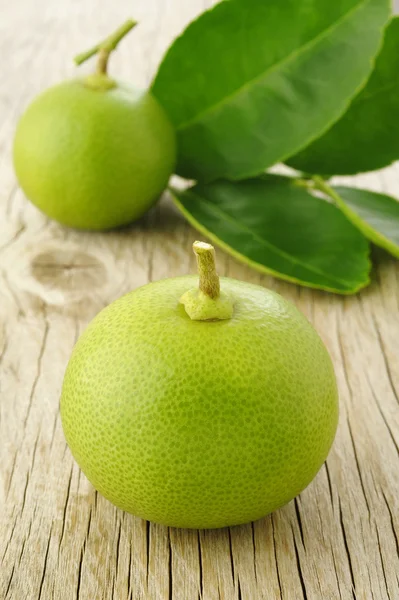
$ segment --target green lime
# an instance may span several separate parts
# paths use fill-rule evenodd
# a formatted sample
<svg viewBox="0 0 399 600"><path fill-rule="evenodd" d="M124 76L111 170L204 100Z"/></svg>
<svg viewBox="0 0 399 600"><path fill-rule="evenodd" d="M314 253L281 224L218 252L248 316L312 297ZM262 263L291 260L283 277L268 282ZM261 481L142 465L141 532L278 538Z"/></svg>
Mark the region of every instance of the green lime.
<svg viewBox="0 0 399 600"><path fill-rule="evenodd" d="M48 216L68 226L96 230L107 229L129 223L137 219L157 201L175 167L176 153L175 132L160 104L148 91L137 91L129 85L109 78L105 71L109 50L105 57L100 53L97 73L84 79L66 81L47 90L36 98L23 115L17 127L14 144L14 165L19 182L27 197Z"/></svg>
<svg viewBox="0 0 399 600"><path fill-rule="evenodd" d="M149 520L176 527L211 528L243 523L260 518L288 502L309 484L326 458L336 431L338 415L337 389L331 360L319 336L300 312L279 295L264 288L225 278L219 280L214 269L213 248L207 244L195 243L200 273L200 290L195 276L188 276L151 283L126 295L106 308L94 319L76 345L66 371L61 398L61 415L67 441L75 458L88 478L101 493L120 508Z"/></svg>

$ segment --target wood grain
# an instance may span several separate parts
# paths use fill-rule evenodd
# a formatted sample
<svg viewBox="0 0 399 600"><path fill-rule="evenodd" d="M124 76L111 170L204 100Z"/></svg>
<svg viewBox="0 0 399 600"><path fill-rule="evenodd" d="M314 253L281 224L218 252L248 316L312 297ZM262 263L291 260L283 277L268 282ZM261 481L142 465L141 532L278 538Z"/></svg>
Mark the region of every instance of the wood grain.
<svg viewBox="0 0 399 600"><path fill-rule="evenodd" d="M160 0L105 2L90 0L23 0L7 4L0 26L0 554L0 598L6 600L164 600L281 600L399 600L399 263L378 251L372 285L356 297L344 298L300 288L259 275L218 252L219 272L273 288L294 302L316 326L331 352L339 382L341 411L338 434L330 456L313 483L296 500L274 514L250 525L215 531L184 531L150 524L118 510L96 493L75 464L64 440L59 417L58 402L63 373L74 342L89 321L106 303L151 280L194 272L195 266L190 246L196 234L173 209L167 197L141 222L117 233L91 234L67 230L46 219L25 200L15 181L10 156L14 126L22 110L38 91L74 73L70 57L106 35L129 15L141 21L140 26L124 41L111 66L114 72L141 85L148 84L167 45L185 24L208 5L202 0ZM399 166L359 178L355 181L399 195Z"/></svg>

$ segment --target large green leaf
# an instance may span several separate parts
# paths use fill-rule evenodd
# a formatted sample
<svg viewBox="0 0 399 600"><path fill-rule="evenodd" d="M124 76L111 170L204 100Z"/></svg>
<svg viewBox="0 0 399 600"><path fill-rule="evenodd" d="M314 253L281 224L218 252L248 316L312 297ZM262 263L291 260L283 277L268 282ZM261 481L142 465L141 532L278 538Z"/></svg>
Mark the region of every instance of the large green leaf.
<svg viewBox="0 0 399 600"><path fill-rule="evenodd" d="M382 50L376 61L375 68L366 86L355 99L346 114L324 135L298 154L287 161L290 166L309 173L332 174L351 174L379 169L399 158L399 18L395 17L387 29Z"/></svg>
<svg viewBox="0 0 399 600"><path fill-rule="evenodd" d="M387 195L360 189L340 186L331 187L318 178L314 178L319 189L329 195L350 221L372 242L388 251L394 256L399 258L399 201Z"/></svg>
<svg viewBox="0 0 399 600"><path fill-rule="evenodd" d="M200 16L172 45L161 64L151 90L167 111L177 130L179 147L178 175L208 182L216 178L239 179L262 172L267 167L291 156L328 128L346 109L350 100L367 78L372 68L372 59L378 51L383 28L389 17L389 0L227 0Z"/></svg>
<svg viewBox="0 0 399 600"><path fill-rule="evenodd" d="M365 238L333 204L312 195L305 187L301 187L291 178L274 175L266 175L257 178L236 182L221 180L208 184L198 185L184 191L172 190L176 204L192 225L232 255L262 272L268 273L289 281L344 294L353 293L367 285L369 272L368 243Z"/></svg>

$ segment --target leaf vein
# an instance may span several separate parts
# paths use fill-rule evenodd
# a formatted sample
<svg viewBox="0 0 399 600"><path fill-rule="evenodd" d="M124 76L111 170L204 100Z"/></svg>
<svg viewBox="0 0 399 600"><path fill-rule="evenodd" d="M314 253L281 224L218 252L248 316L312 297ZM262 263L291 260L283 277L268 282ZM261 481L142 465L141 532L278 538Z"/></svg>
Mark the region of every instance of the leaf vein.
<svg viewBox="0 0 399 600"><path fill-rule="evenodd" d="M351 284L348 281L334 277L326 273L321 270L307 264L296 258L264 239L254 232L248 227L237 221L230 215L214 205L213 203L208 201L191 191L186 191L186 195L192 195L200 201L209 206L212 211L222 217L227 221L234 224L236 228L246 232L262 245L266 246L278 255L284 258L291 263L296 264L306 269L311 273L315 273L326 278L327 281L330 281L334 284L338 283L347 286Z"/></svg>
<svg viewBox="0 0 399 600"><path fill-rule="evenodd" d="M240 87L229 95L223 98L214 104L205 109L186 121L176 126L176 131L182 131L195 123L206 115L216 111L219 108L235 97L246 91L252 85L266 78L281 67L289 63L314 46L321 40L347 20L348 20L361 9L373 0L365 0L354 7L331 25L321 32L311 40L291 53L283 59L279 61L255 77L246 82Z"/></svg>

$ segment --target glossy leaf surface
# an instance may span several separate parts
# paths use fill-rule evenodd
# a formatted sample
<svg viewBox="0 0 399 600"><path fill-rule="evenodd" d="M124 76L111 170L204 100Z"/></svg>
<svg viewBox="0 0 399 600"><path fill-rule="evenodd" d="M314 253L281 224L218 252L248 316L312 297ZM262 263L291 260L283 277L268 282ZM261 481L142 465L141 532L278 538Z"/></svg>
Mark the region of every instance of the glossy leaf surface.
<svg viewBox="0 0 399 600"><path fill-rule="evenodd" d="M259 270L292 282L345 294L353 293L368 284L369 261L367 240L333 204L311 194L305 187L299 187L292 178L273 175L266 175L257 178L236 182L222 180L193 187L185 191L172 190L177 205L191 224L215 243L240 260Z"/></svg>
<svg viewBox="0 0 399 600"><path fill-rule="evenodd" d="M383 248L389 252L394 256L399 258L399 201L394 198L387 195L359 189L338 186L333 188L336 195L335 199L337 204L342 211L365 236L375 244Z"/></svg>
<svg viewBox="0 0 399 600"><path fill-rule="evenodd" d="M178 174L201 181L210 181L217 178L240 179L259 173L269 166L293 155L326 130L345 112L351 99L365 82L371 70L373 57L378 53L383 28L389 17L390 5L388 0L308 0L304 2L296 0L227 0L201 15L172 45L164 58L151 90L165 108L177 130L179 149Z"/></svg>
<svg viewBox="0 0 399 600"><path fill-rule="evenodd" d="M365 88L355 99L346 114L324 135L294 157L285 162L291 166L304 172L324 174L352 174L375 170L386 166L399 158L399 18L395 17L386 30L383 49L377 59L375 68Z"/></svg>

